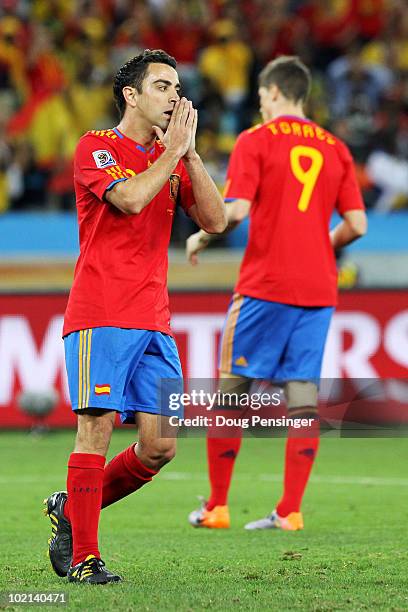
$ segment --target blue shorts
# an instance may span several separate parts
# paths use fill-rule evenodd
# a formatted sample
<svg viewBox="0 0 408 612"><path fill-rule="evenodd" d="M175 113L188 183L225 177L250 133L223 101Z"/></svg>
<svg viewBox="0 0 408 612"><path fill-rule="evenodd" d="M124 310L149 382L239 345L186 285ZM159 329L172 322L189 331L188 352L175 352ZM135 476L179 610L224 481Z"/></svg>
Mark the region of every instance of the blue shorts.
<svg viewBox="0 0 408 612"><path fill-rule="evenodd" d="M64 339L66 365L72 409L79 412L86 408L99 408L116 411L120 413L122 423L135 423L135 412L144 412L168 416L183 416L170 409L165 396L172 392L183 393L182 371L175 341L172 337L155 331L109 327L99 327L70 333Z"/></svg>
<svg viewBox="0 0 408 612"><path fill-rule="evenodd" d="M334 307L299 307L276 302L262 300L235 294L229 308L224 326L220 349L219 370L250 378L282 382L295 380L319 382L325 343Z"/></svg>

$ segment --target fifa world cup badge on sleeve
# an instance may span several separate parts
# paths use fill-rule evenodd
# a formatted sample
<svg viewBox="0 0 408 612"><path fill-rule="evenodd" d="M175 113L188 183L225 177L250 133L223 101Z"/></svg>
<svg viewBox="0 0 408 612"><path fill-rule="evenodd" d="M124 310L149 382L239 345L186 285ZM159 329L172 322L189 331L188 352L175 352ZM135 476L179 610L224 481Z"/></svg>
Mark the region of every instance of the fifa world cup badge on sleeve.
<svg viewBox="0 0 408 612"><path fill-rule="evenodd" d="M110 152L106 150L97 150L92 153L97 168L105 168L116 164L117 163Z"/></svg>

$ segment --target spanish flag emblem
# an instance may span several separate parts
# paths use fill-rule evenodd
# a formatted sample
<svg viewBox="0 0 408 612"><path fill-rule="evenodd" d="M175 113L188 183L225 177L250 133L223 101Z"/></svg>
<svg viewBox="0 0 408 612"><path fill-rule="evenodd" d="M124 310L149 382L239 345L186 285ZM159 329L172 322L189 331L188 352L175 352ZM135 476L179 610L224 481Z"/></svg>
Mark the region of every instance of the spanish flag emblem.
<svg viewBox="0 0 408 612"><path fill-rule="evenodd" d="M98 395L109 395L111 391L111 386L109 385L95 385L94 390L95 394Z"/></svg>

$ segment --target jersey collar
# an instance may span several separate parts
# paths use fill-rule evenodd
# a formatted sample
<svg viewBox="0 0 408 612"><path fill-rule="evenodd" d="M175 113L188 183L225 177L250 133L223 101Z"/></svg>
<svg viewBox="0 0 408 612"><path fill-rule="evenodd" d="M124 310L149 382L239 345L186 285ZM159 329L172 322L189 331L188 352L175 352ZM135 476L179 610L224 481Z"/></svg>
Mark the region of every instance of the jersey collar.
<svg viewBox="0 0 408 612"><path fill-rule="evenodd" d="M155 149L155 142L153 145L149 150L139 143L138 143L129 137L122 133L120 131L117 127L114 127L113 130L114 132L119 138L128 140L137 150L145 154L147 154L151 155L154 153Z"/></svg>

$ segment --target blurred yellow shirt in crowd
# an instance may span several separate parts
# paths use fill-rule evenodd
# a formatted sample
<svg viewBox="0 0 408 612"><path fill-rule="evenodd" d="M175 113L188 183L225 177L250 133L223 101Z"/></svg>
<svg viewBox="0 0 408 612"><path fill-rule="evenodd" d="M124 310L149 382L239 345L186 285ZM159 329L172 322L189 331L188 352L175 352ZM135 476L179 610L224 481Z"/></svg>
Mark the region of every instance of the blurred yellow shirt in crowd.
<svg viewBox="0 0 408 612"><path fill-rule="evenodd" d="M364 46L361 53L362 60L367 64L376 65L381 65L385 66L390 65L386 58L392 57L392 62L396 68L402 71L408 71L408 40L402 40L394 41L390 46L379 40L373 40L373 41Z"/></svg>
<svg viewBox="0 0 408 612"><path fill-rule="evenodd" d="M51 2L48 0L33 0L32 11L32 15L40 21L45 21L51 18L65 18L74 14L77 7L77 2L73 2L72 0L54 0Z"/></svg>
<svg viewBox="0 0 408 612"><path fill-rule="evenodd" d="M6 211L9 206L9 202L8 185L6 174L4 172L0 172L0 214Z"/></svg>
<svg viewBox="0 0 408 612"><path fill-rule="evenodd" d="M202 74L212 81L220 93L227 99L243 95L247 92L249 84L249 72L252 56L251 50L247 44L236 38L236 30L234 25L227 20L223 20L214 24L213 31L214 35L219 39L224 37L227 39L222 42L218 40L203 50L199 64L199 68Z"/></svg>
<svg viewBox="0 0 408 612"><path fill-rule="evenodd" d="M39 108L33 118L28 134L29 139L33 146L36 161L41 165L47 165L58 159L70 159L73 155L77 143L81 135L91 129L98 127L105 117L109 107L111 94L110 89L100 87L92 88L86 87L79 84L72 85L67 95L58 94L45 101Z"/></svg>
<svg viewBox="0 0 408 612"><path fill-rule="evenodd" d="M35 159L41 165L47 165L58 159L67 159L73 155L77 141L80 136L80 133L75 124L72 114L68 109L61 95L56 95L44 102L39 108L36 113L31 124L28 134L29 139L33 146Z"/></svg>
<svg viewBox="0 0 408 612"><path fill-rule="evenodd" d="M26 99L28 92L28 86L25 74L25 57L22 51L13 45L8 44L2 40L0 40L0 63L8 66L11 83L19 94L22 100Z"/></svg>

